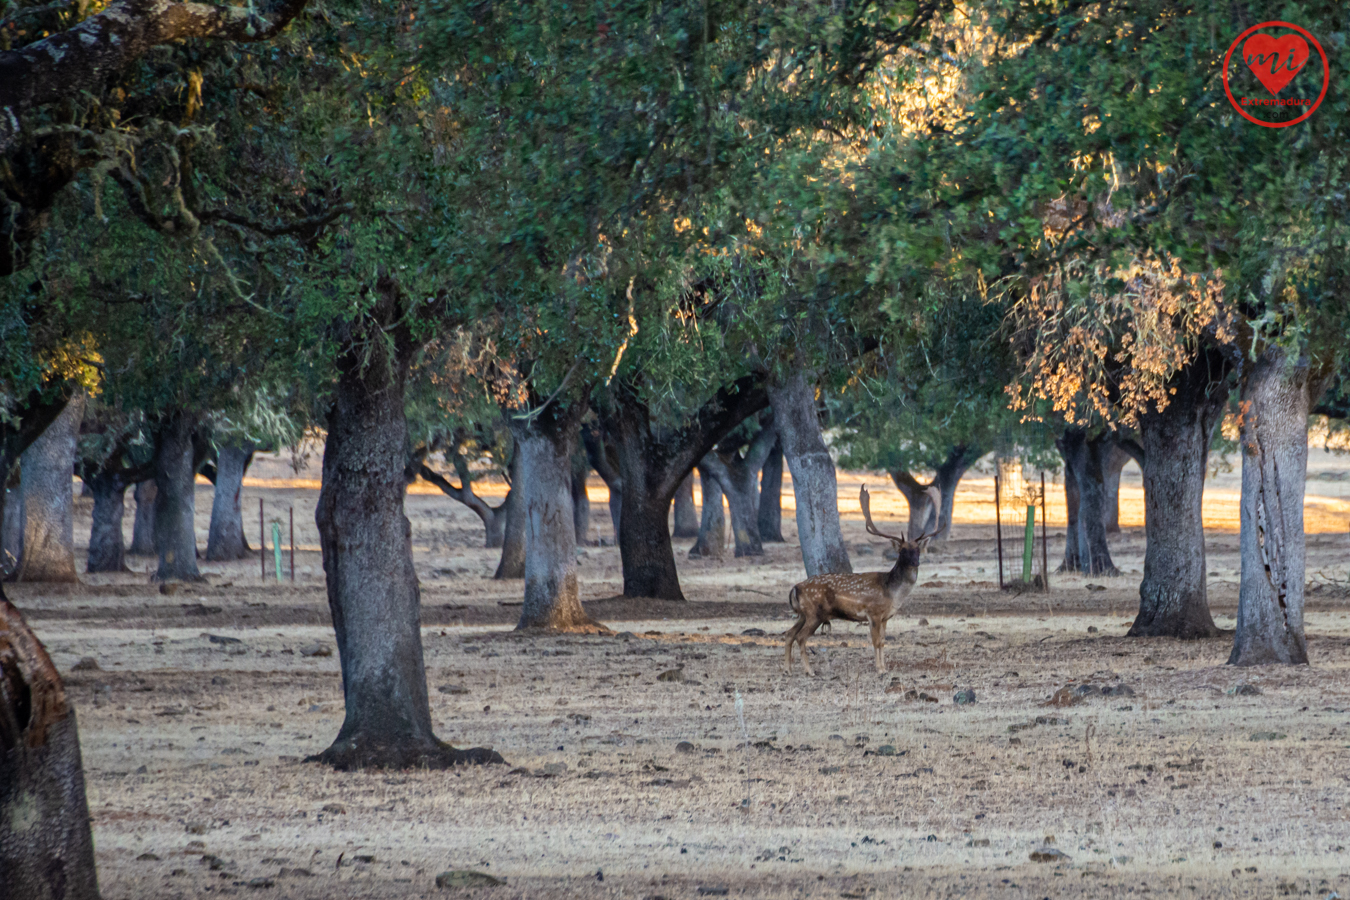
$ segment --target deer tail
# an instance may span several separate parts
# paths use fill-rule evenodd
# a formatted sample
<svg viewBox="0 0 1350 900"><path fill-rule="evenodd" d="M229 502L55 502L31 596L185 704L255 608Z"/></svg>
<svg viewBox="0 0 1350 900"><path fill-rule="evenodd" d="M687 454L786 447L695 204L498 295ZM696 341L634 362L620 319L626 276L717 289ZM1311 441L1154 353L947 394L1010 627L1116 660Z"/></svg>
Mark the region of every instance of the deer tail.
<svg viewBox="0 0 1350 900"><path fill-rule="evenodd" d="M795 586L790 589L788 600L790 608L794 613L800 614L801 612L799 604L797 587Z"/></svg>

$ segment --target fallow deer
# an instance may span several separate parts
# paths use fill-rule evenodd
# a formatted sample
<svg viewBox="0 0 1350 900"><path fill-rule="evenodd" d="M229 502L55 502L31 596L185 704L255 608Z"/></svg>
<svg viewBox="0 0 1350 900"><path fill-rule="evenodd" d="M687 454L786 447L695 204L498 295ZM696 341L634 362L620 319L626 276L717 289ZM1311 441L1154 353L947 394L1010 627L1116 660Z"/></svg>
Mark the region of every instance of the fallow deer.
<svg viewBox="0 0 1350 900"><path fill-rule="evenodd" d="M943 526L940 514L935 529L913 540L880 532L872 522L868 492L864 484L860 494L860 504L868 532L891 541L897 553L896 565L888 572L818 575L796 585L789 593L789 605L800 618L787 633L785 647L787 672L791 674L793 642L798 644L804 669L807 675L813 675L806 649L806 641L819 627L833 619L869 622L877 672L885 673L884 644L886 623L916 582L921 552L933 536L941 531ZM927 491L936 509L941 510L941 494L935 486Z"/></svg>

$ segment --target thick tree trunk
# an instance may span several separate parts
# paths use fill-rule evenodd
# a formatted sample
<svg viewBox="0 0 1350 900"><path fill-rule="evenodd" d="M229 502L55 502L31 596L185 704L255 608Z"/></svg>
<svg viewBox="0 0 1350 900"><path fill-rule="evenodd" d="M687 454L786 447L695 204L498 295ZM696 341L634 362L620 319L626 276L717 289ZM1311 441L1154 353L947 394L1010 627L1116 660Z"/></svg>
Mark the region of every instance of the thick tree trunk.
<svg viewBox="0 0 1350 900"><path fill-rule="evenodd" d="M1118 571L1112 562L1106 540L1104 516L1106 492L1103 477L1103 454L1111 438L1098 438L1089 440L1082 429L1068 429L1057 442L1066 465L1066 490L1069 482L1067 470L1071 470L1078 494L1077 515L1074 523L1078 571L1091 575L1116 575ZM1069 547L1066 542L1065 562L1060 571L1076 571L1070 567Z"/></svg>
<svg viewBox="0 0 1350 900"><path fill-rule="evenodd" d="M589 468L584 454L574 454L572 461L571 493L573 504L573 518L575 535L578 545L589 545L590 504L586 484Z"/></svg>
<svg viewBox="0 0 1350 900"><path fill-rule="evenodd" d="M765 543L785 543L782 533L782 515L781 498L782 492L783 458L781 439L778 439L770 450L762 468L757 521L761 540Z"/></svg>
<svg viewBox="0 0 1350 900"><path fill-rule="evenodd" d="M807 575L852 572L840 525L835 466L822 437L816 405L814 386L799 369L779 384L771 385L768 390L783 451L792 477L796 507L796 519L799 542Z"/></svg>
<svg viewBox="0 0 1350 900"><path fill-rule="evenodd" d="M744 460L732 455L729 463L715 451L708 454L699 465L700 474L706 472L718 481L730 511L736 557L760 556L764 553L758 530L758 478L763 456L767 455L767 450L757 454L758 447L752 443L751 455ZM767 438L770 442L776 438L770 433ZM756 444L764 443L757 437Z"/></svg>
<svg viewBox="0 0 1350 900"><path fill-rule="evenodd" d="M93 494L94 500L87 566L87 572L94 573L126 572L123 532L124 503L127 485L120 473L100 473L85 480Z"/></svg>
<svg viewBox="0 0 1350 900"><path fill-rule="evenodd" d="M1104 455L1103 483L1106 494L1104 513L1104 526L1107 534L1117 534L1121 532L1119 521L1119 488L1122 470L1132 458L1118 443L1112 443L1107 449Z"/></svg>
<svg viewBox="0 0 1350 900"><path fill-rule="evenodd" d="M178 413L171 416L160 431L155 458L155 479L156 491L154 521L155 552L158 558L158 568L154 578L159 581L202 581L196 562L197 552L195 536L195 470L192 434L195 428L195 421L186 414Z"/></svg>
<svg viewBox="0 0 1350 900"><path fill-rule="evenodd" d="M420 591L413 565L409 522L404 513L406 422L404 412L404 386L410 347L405 336L394 333L398 351L391 360L381 335L361 348L352 345L338 360L339 377L329 417L316 522L319 529L329 602L340 658L345 705L345 721L332 745L313 759L343 770L366 768L444 767L458 763L500 761L500 756L487 750L457 750L436 738L431 722L420 629ZM385 321L398 321L395 312L387 307L383 310ZM386 288L381 305L394 306Z"/></svg>
<svg viewBox="0 0 1350 900"><path fill-rule="evenodd" d="M206 558L210 561L236 560L244 558L252 553L244 535L242 520L242 482L256 448L250 442L240 445L222 446L219 450L216 466L216 476Z"/></svg>
<svg viewBox="0 0 1350 900"><path fill-rule="evenodd" d="M445 494L466 506L479 517L485 528L485 548L498 548L503 546L506 518L505 504L495 508L491 507L473 492L466 465L461 469L460 460L456 460L456 467L459 473L461 483L458 488L446 478L422 462L415 463L415 471L420 477L436 486Z"/></svg>
<svg viewBox="0 0 1350 900"><path fill-rule="evenodd" d="M0 590L0 900L98 900L99 895L75 712L68 704L60 678L44 647Z"/></svg>
<svg viewBox="0 0 1350 900"><path fill-rule="evenodd" d="M902 470L894 470L889 473L897 488L906 499L909 513L906 534L910 540L916 540L930 529L935 527L939 510L935 509L931 497L927 492L928 485L923 484L909 472Z"/></svg>
<svg viewBox="0 0 1350 900"><path fill-rule="evenodd" d="M73 476L77 436L85 405L84 395L74 396L59 416L22 455L21 480L24 519L23 544L16 580L38 582L74 582L78 580L74 556L73 507Z"/></svg>
<svg viewBox="0 0 1350 900"><path fill-rule="evenodd" d="M699 514L693 498L693 474L692 472L682 481L674 499L674 525L672 533L672 537L693 537L699 533Z"/></svg>
<svg viewBox="0 0 1350 900"><path fill-rule="evenodd" d="M516 483L525 512L525 581L524 602L517 630L544 630L554 632L591 632L603 629L586 614L580 603L576 556L576 535L573 516L572 483L572 457L576 445L579 419L584 409L560 410L557 404L552 404L528 420L513 419L511 425L521 463L521 478Z"/></svg>
<svg viewBox="0 0 1350 900"><path fill-rule="evenodd" d="M1268 347L1249 369L1243 386L1241 532L1241 571L1238 618L1234 645L1228 662L1233 665L1306 664L1308 659L1303 619L1306 551L1303 516L1307 455L1307 419L1314 394L1320 394L1321 386L1311 384L1307 361L1291 361L1279 347Z"/></svg>
<svg viewBox="0 0 1350 900"><path fill-rule="evenodd" d="M1210 442L1227 396L1226 367L1218 354L1204 354L1185 368L1174 383L1176 391L1163 411L1150 410L1141 417L1139 428L1143 446L1143 475L1146 511L1146 550L1143 579L1140 588L1140 609L1128 636L1166 636L1189 640L1220 635L1208 608L1206 555L1202 515L1202 504Z"/></svg>
<svg viewBox="0 0 1350 900"><path fill-rule="evenodd" d="M152 478L136 484L133 494L136 505L133 522L133 538L127 553L134 555L150 556L155 554L154 539L155 508L157 496L157 489Z"/></svg>
<svg viewBox="0 0 1350 900"><path fill-rule="evenodd" d="M597 427L588 427L581 432L589 463L605 483L609 494L608 504L615 543L619 542L624 489L624 485L618 460L613 456L613 449Z"/></svg>
<svg viewBox="0 0 1350 900"><path fill-rule="evenodd" d="M726 517L721 488L716 478L700 466L699 473L702 495L700 528L696 542L691 548L688 555L692 558L704 558L721 559L725 558L726 532Z"/></svg>
<svg viewBox="0 0 1350 900"><path fill-rule="evenodd" d="M493 577L497 580L519 579L525 577L525 513L521 503L520 474L520 455L517 448L513 453L508 468L511 486L503 503L497 510L496 516L502 523L502 552L497 569Z"/></svg>

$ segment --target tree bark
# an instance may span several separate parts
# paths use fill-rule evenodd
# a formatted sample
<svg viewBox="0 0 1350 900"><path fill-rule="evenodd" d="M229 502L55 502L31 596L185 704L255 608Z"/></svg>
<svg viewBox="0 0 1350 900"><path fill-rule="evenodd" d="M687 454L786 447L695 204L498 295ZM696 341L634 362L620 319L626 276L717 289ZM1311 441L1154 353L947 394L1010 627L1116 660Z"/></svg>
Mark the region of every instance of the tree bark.
<svg viewBox="0 0 1350 900"><path fill-rule="evenodd" d="M126 572L123 532L123 521L127 483L120 473L99 473L85 479L94 497L92 522L86 570L90 573Z"/></svg>
<svg viewBox="0 0 1350 900"><path fill-rule="evenodd" d="M725 558L726 532L726 519L721 488L718 480L700 466L698 470L702 492L700 532L696 541L689 551L690 558L702 558L721 559Z"/></svg>
<svg viewBox="0 0 1350 900"><path fill-rule="evenodd" d="M1242 393L1242 417L1241 572L1237 629L1229 665L1308 664L1303 618L1306 551L1303 516L1307 455L1307 417L1315 395L1320 395L1322 384L1313 384L1306 360L1292 360L1279 347L1267 347L1247 372Z"/></svg>
<svg viewBox="0 0 1350 900"><path fill-rule="evenodd" d="M607 440L617 452L624 489L619 543L624 577L624 596L677 600L685 599L679 584L669 526L670 507L676 491L697 462L736 426L767 405L767 396L752 377L721 388L690 420L677 428L665 428L653 422L650 409L631 386L616 380L611 387L610 405L602 411Z"/></svg>
<svg viewBox="0 0 1350 900"><path fill-rule="evenodd" d="M508 467L510 487L503 503L496 512L503 524L502 552L497 569L493 577L497 580L519 579L525 577L525 515L521 501L519 450L515 449Z"/></svg>
<svg viewBox="0 0 1350 900"><path fill-rule="evenodd" d="M158 564L155 579L159 581L203 581L197 566L197 550L195 536L195 467L193 436L195 421L186 413L178 412L169 416L161 427L157 442L155 461L155 482L154 541Z"/></svg>
<svg viewBox="0 0 1350 900"><path fill-rule="evenodd" d="M589 535L590 505L586 484L589 468L584 453L573 455L572 464L571 493L573 502L573 518L576 540L579 545L585 545L590 543Z"/></svg>
<svg viewBox="0 0 1350 900"><path fill-rule="evenodd" d="M783 449L793 481L799 542L807 575L852 572L840 525L835 466L822 437L816 405L814 384L808 381L804 372L798 369L784 380L768 388Z"/></svg>
<svg viewBox="0 0 1350 900"><path fill-rule="evenodd" d="M1060 571L1078 571L1091 575L1114 575L1119 573L1111 559L1105 533L1105 502L1106 494L1103 476L1103 458L1105 449L1112 439L1108 436L1088 440L1085 430L1071 428L1056 442L1066 463L1066 494L1069 481L1067 470L1072 470L1072 476L1078 492L1077 515L1074 524L1076 539L1077 569L1070 567L1069 547L1066 541L1065 562Z"/></svg>
<svg viewBox="0 0 1350 900"><path fill-rule="evenodd" d="M785 543L782 533L782 514L781 499L782 493L783 457L781 438L775 442L764 463L760 480L759 504L757 520L761 541L765 543Z"/></svg>
<svg viewBox="0 0 1350 900"><path fill-rule="evenodd" d="M1162 412L1154 409L1141 416L1139 429L1143 447L1143 474L1146 514L1146 549L1143 577L1140 588L1140 610L1127 636L1164 636L1186 639L1213 637L1221 633L1212 618L1207 602L1207 570L1202 505L1210 442L1227 397L1227 366L1217 353L1200 354L1174 381L1175 392Z"/></svg>
<svg viewBox="0 0 1350 900"><path fill-rule="evenodd" d="M761 556L764 552L758 529L759 478L764 462L779 439L771 421L752 439L745 457L741 457L736 449L724 455L715 451L708 454L700 464L700 472L706 471L718 481L730 509L736 557Z"/></svg>
<svg viewBox="0 0 1350 900"><path fill-rule="evenodd" d="M0 877L0 900L39 898L58 900L98 900L99 894L75 712L68 703L61 680L46 651L0 589Z"/></svg>
<svg viewBox="0 0 1350 900"><path fill-rule="evenodd" d="M17 484L12 489L0 484L0 502L3 502L3 514L0 520L0 577L8 577L17 570L19 560L22 554L23 522L22 491Z"/></svg>
<svg viewBox="0 0 1350 900"><path fill-rule="evenodd" d="M921 483L911 473L901 470L888 472L896 486L906 498L909 509L907 534L911 541L936 528L940 520L942 527L931 539L935 542L944 542L950 533L955 493L964 474L982 454L978 448L970 445L959 444L950 448L944 460L936 466L934 480L928 484ZM927 492L929 487L936 487L942 495L941 509L935 509Z"/></svg>
<svg viewBox="0 0 1350 900"><path fill-rule="evenodd" d="M245 537L242 522L242 482L256 449L250 442L239 445L226 445L219 449L206 557L210 561L237 560L252 554Z"/></svg>
<svg viewBox="0 0 1350 900"><path fill-rule="evenodd" d="M78 582L74 556L72 475L74 471L76 440L85 405L84 395L79 394L72 398L58 417L22 455L21 486L24 516L23 549L15 580L35 582Z"/></svg>
<svg viewBox="0 0 1350 900"><path fill-rule="evenodd" d="M1078 524L1080 495L1077 478L1063 449L1057 440L1057 446L1064 461L1064 481L1067 521L1065 536L1065 549L1061 565L1057 572L1074 572L1081 571L1082 566L1079 548L1079 535Z"/></svg>
<svg viewBox="0 0 1350 900"><path fill-rule="evenodd" d="M693 498L693 474L692 472L682 481L674 499L674 525L672 533L672 537L692 537L698 535L700 528L699 514Z"/></svg>
<svg viewBox="0 0 1350 900"><path fill-rule="evenodd" d="M1106 495L1104 510L1104 526L1107 534L1118 534L1122 532L1119 523L1119 488L1122 470L1133 457L1117 443L1112 443L1107 449L1104 456L1103 482Z"/></svg>
<svg viewBox="0 0 1350 900"><path fill-rule="evenodd" d="M606 484L609 495L608 504L615 543L619 542L624 489L623 479L619 470L619 463L612 447L598 428L588 427L582 430L582 438L586 450L588 462Z"/></svg>
<svg viewBox="0 0 1350 900"><path fill-rule="evenodd" d="M541 630L553 632L592 632L603 629L586 614L580 602L576 557L576 534L573 513L572 484L572 460L583 408L560 409L559 403L551 403L528 419L511 419L511 427L521 462L521 480L517 482L525 515L525 582L524 601L517 630Z"/></svg>
<svg viewBox="0 0 1350 900"><path fill-rule="evenodd" d="M154 513L157 497L157 490L154 479L148 479L137 484L132 496L137 503L133 521L133 538L127 553L134 555L150 556L155 554L154 539L155 518Z"/></svg>
<svg viewBox="0 0 1350 900"><path fill-rule="evenodd" d="M345 704L345 721L332 745L313 759L341 769L430 767L439 769L456 763L502 761L498 754L482 750L458 750L436 738L431 723L420 629L420 591L413 564L409 521L404 514L406 429L404 393L408 364L414 349L404 327L396 287L382 281L370 334L359 333L349 338L338 360L338 380L329 414L320 493L316 511L330 608L339 652ZM392 357L384 333L387 329L395 346Z"/></svg>
<svg viewBox="0 0 1350 900"><path fill-rule="evenodd" d="M456 452L454 463L460 478L460 486L456 486L446 478L422 462L417 462L416 471L423 479L436 486L446 495L465 505L480 518L485 530L485 548L502 548L505 536L506 514L505 502L494 509L473 492L466 463Z"/></svg>

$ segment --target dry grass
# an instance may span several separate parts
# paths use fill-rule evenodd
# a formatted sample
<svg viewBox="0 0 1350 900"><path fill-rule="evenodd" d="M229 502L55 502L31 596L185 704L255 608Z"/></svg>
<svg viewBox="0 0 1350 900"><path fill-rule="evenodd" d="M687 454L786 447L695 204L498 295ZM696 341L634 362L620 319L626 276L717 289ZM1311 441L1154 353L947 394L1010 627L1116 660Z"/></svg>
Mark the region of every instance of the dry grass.
<svg viewBox="0 0 1350 900"><path fill-rule="evenodd" d="M957 540L925 562L924 582L890 633L887 678L873 675L866 631L843 623L816 641L818 678L783 677L778 635L791 622L783 598L800 567L794 546L773 546L762 561L680 561L691 608L592 603L619 635L519 639L508 632L520 586L486 579L495 561L470 513L435 495L409 498L428 623L424 634L433 711L441 735L457 744L492 744L512 765L444 773L335 773L297 761L331 742L343 715L337 657L301 658L296 648L331 637L316 552L301 551L296 586L259 581L256 561L207 566L213 585L163 597L139 576L99 577L75 594L17 584L12 592L52 651L78 709L104 896L110 900L248 894L288 898L521 897L698 897L701 886L750 897L1122 897L1128 894L1198 897L1350 896L1350 765L1350 602L1338 586L1311 594L1308 626L1314 663L1310 668L1227 669L1228 641L1124 640L1136 597L1143 538L1136 528L1112 540L1124 576L1088 592L1082 578L1056 577L1051 595L998 593L989 530L958 499ZM1214 607L1226 628L1236 607L1236 534L1217 531L1210 544ZM245 488L245 503L295 504L301 545L314 548L312 490L275 486ZM1342 529L1310 538L1310 571L1343 583L1350 541ZM587 597L596 602L619 588L617 551L591 546L581 564ZM433 877L446 868L475 868L506 879L505 887L437 891ZM1061 707L1045 705L1059 689L1084 682L1133 690ZM845 522L859 568L880 568L882 543L870 544L859 519ZM1031 862L1050 834L1063 859ZM973 687L976 705L954 706L953 691ZM70 671L83 656L95 657L102 671ZM1260 686L1260 695L1229 694L1239 682ZM241 645L211 643L203 633L240 638ZM198 505L203 531L210 504L204 489ZM911 688L940 702L904 699ZM685 681L657 680L680 667Z"/></svg>

